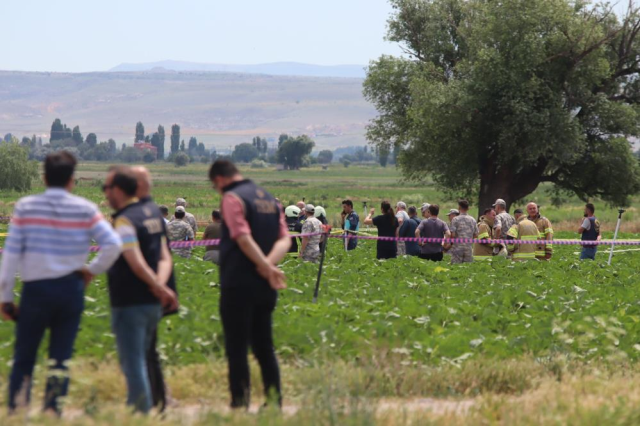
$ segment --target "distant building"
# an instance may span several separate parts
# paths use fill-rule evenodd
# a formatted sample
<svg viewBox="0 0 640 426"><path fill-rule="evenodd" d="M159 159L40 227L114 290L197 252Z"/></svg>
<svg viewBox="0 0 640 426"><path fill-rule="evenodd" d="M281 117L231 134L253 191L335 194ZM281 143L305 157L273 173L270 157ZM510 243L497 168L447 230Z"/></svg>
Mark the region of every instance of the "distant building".
<svg viewBox="0 0 640 426"><path fill-rule="evenodd" d="M157 160L158 152L157 147L156 147L149 143L141 142L138 142L134 143L133 148L143 153L143 154L150 151Z"/></svg>

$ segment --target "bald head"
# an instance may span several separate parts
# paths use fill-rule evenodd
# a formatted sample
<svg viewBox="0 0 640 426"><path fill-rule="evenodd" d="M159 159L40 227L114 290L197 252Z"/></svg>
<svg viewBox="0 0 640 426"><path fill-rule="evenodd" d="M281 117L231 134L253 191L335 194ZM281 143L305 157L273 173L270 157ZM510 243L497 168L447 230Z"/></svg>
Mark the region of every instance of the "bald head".
<svg viewBox="0 0 640 426"><path fill-rule="evenodd" d="M142 166L135 166L131 168L137 178L138 188L136 194L136 198L145 198L150 196L150 192L152 183L151 176L149 171L146 167Z"/></svg>

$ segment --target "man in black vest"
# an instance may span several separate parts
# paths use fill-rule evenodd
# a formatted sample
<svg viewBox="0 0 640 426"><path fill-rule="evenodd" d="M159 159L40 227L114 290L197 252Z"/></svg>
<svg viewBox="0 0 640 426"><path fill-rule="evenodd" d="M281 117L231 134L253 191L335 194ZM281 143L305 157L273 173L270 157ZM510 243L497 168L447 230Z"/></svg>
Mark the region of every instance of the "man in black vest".
<svg viewBox="0 0 640 426"><path fill-rule="evenodd" d="M153 406L159 408L161 413L166 409L168 389L165 383L160 360L160 356L157 350L158 334L156 329L153 334L151 343L146 356L147 366ZM155 203L151 197L151 193L152 179L149 170L143 166L134 166L132 169L136 176L138 187L136 192L136 196L140 203L144 204L148 211L157 211L161 218L163 215L160 209ZM167 285L176 295L178 295L173 268ZM163 311L163 317L177 313L177 309ZM165 238L169 243L166 228L164 228Z"/></svg>
<svg viewBox="0 0 640 426"><path fill-rule="evenodd" d="M268 402L282 403L279 367L273 346L272 329L272 315L277 299L277 291L286 288L284 273L276 266L285 256L291 244L282 208L272 195L252 182L243 178L233 163L226 160L216 160L209 169L209 178L214 188L223 195L222 202L223 221L220 248L220 277L221 287L220 312L225 338L225 346L229 367L229 379L232 408L248 408L250 401L250 377L247 353L250 344L261 370L265 393Z"/></svg>
<svg viewBox="0 0 640 426"><path fill-rule="evenodd" d="M582 221L578 231L581 235L581 241L595 241L600 240L600 223L594 215L595 211L595 207L591 202L585 205L584 220ZM597 251L597 245L583 245L580 257L580 260L590 259L591 260L595 260L595 256Z"/></svg>

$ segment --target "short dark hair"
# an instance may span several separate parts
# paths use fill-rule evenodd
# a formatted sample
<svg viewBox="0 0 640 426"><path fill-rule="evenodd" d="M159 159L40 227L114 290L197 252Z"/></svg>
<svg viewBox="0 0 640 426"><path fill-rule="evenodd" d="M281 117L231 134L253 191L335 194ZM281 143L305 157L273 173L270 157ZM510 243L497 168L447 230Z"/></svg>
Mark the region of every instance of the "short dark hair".
<svg viewBox="0 0 640 426"><path fill-rule="evenodd" d="M353 208L353 202L349 199L345 199L347 200L343 200L341 204L346 205L347 205L352 208Z"/></svg>
<svg viewBox="0 0 640 426"><path fill-rule="evenodd" d="M520 208L514 210L514 214L523 214L523 210Z"/></svg>
<svg viewBox="0 0 640 426"><path fill-rule="evenodd" d="M223 177L232 177L240 173L239 171L232 161L223 159L217 159L211 166L209 172L209 179L212 180L216 177L220 176Z"/></svg>
<svg viewBox="0 0 640 426"><path fill-rule="evenodd" d="M417 208L414 206L410 206L408 209L408 213L411 214L417 214Z"/></svg>
<svg viewBox="0 0 640 426"><path fill-rule="evenodd" d="M49 187L65 187L71 179L75 170L77 164L77 160L72 154L65 150L61 150L47 155L44 162L44 166L46 183Z"/></svg>
<svg viewBox="0 0 640 426"><path fill-rule="evenodd" d="M595 213L595 206L591 203L587 203L585 207L589 210L591 214Z"/></svg>
<svg viewBox="0 0 640 426"><path fill-rule="evenodd" d="M159 208L160 212L164 215L168 215L169 211L168 207L164 205L160 205Z"/></svg>
<svg viewBox="0 0 640 426"><path fill-rule="evenodd" d="M492 208L486 208L484 211L483 215L486 215L495 209Z"/></svg>
<svg viewBox="0 0 640 426"><path fill-rule="evenodd" d="M428 209L430 214L434 216L438 216L440 208L439 209L439 205L435 204L431 204Z"/></svg>
<svg viewBox="0 0 640 426"><path fill-rule="evenodd" d="M187 212L181 211L176 211L174 214L176 219L183 219L185 217L186 213Z"/></svg>
<svg viewBox="0 0 640 426"><path fill-rule="evenodd" d="M458 201L458 205L461 210L468 210L469 208L469 202L466 200L463 199Z"/></svg>
<svg viewBox="0 0 640 426"><path fill-rule="evenodd" d="M216 220L221 220L222 218L220 211L216 209L215 208L212 212L212 218Z"/></svg>
<svg viewBox="0 0 640 426"><path fill-rule="evenodd" d="M118 166L111 169L114 174L112 182L112 187L117 187L121 189L125 194L132 197L135 196L138 186L137 177L130 167L126 166Z"/></svg>

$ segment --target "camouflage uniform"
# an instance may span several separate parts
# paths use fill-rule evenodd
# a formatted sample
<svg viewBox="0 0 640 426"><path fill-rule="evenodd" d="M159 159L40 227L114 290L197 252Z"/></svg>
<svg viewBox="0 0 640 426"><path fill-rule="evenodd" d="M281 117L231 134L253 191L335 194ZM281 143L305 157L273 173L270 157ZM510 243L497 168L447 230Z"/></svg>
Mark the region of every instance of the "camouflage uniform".
<svg viewBox="0 0 640 426"><path fill-rule="evenodd" d="M183 220L187 222L193 230L194 236L197 232L197 222L194 215L188 212L185 212L185 216ZM170 222L176 221L177 219L173 215L170 220Z"/></svg>
<svg viewBox="0 0 640 426"><path fill-rule="evenodd" d="M495 219L494 229L499 228L501 229L501 240L507 235L509 231L516 223L514 218L507 212L503 212L495 216L497 217Z"/></svg>
<svg viewBox="0 0 640 426"><path fill-rule="evenodd" d="M320 243L323 235L309 236L309 241L305 249L302 253L302 259L311 262L318 262L320 255ZM304 222L302 226L302 234L322 232L322 224L316 217L309 217Z"/></svg>
<svg viewBox="0 0 640 426"><path fill-rule="evenodd" d="M187 223L185 219L175 219L167 225L167 230L170 241L179 241L194 240L194 233L192 227ZM187 259L191 257L191 253L192 249L193 248L189 247L185 248L175 248L171 250L178 255Z"/></svg>
<svg viewBox="0 0 640 426"><path fill-rule="evenodd" d="M458 216L453 218L451 224L450 231L455 234L455 238L468 238L470 239L479 234L479 230L476 221L472 217L465 213L462 213ZM450 250L452 258L451 262L452 264L463 263L471 263L473 260L473 245L470 243L455 243Z"/></svg>

